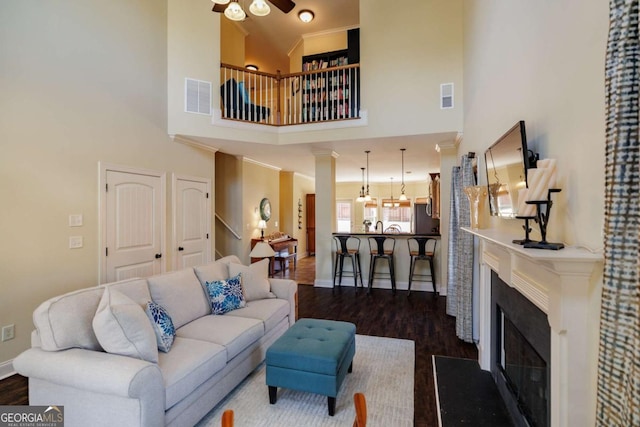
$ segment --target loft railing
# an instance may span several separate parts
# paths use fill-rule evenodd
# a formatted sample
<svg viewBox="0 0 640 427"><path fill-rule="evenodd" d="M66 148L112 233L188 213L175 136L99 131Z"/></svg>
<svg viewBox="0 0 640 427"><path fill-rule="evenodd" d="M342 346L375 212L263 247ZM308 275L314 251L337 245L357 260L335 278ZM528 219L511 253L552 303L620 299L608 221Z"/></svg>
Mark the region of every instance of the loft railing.
<svg viewBox="0 0 640 427"><path fill-rule="evenodd" d="M294 125L354 119L359 118L360 108L360 69L358 64L287 74L273 74L254 71L221 63L221 101L222 118L226 119L280 126Z"/></svg>

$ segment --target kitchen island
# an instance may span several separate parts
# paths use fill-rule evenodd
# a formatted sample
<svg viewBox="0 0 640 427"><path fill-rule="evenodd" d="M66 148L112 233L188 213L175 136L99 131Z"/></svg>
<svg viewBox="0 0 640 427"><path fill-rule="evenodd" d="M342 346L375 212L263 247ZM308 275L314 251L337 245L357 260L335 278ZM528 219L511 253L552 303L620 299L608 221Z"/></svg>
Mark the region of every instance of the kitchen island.
<svg viewBox="0 0 640 427"><path fill-rule="evenodd" d="M362 279L366 289L369 279L370 251L369 238L381 236L395 238L395 247L394 251L396 288L400 291L408 289L408 285L410 266L410 258L407 240L413 237L425 237L437 239L434 258L436 285L438 291L443 285L439 280L440 264L440 234L387 233L361 232L359 233L333 233L333 236L352 236L360 239L360 256L362 271ZM411 291L434 291L431 282L417 281L415 275L429 273L428 261L419 261L416 265ZM387 278L380 277L376 274L372 286L374 288L391 289L391 281ZM389 275L388 262L377 261L376 266L376 272ZM354 286L353 277L343 277L342 286ZM350 271L352 263L345 261L344 265L345 271ZM332 244L332 262L335 263L335 244ZM336 288L338 285L338 279L336 279Z"/></svg>

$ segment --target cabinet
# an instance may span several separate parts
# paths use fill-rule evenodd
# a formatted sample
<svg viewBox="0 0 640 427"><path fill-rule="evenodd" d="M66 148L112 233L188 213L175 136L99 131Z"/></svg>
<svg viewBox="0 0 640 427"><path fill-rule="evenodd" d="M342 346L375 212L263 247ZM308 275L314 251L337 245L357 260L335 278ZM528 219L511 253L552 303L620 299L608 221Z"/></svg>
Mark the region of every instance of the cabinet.
<svg viewBox="0 0 640 427"><path fill-rule="evenodd" d="M307 235L307 248L309 255L315 255L315 194L306 194L306 213Z"/></svg>

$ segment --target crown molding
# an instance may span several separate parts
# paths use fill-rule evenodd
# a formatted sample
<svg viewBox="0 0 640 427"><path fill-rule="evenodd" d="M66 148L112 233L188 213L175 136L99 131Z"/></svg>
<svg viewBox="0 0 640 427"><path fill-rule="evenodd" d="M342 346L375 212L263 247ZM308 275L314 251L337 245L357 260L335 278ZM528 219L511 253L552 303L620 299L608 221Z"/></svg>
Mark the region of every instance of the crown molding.
<svg viewBox="0 0 640 427"><path fill-rule="evenodd" d="M180 135L170 134L169 136L173 141L181 143L188 145L214 153L220 150L219 149L208 145L187 137Z"/></svg>

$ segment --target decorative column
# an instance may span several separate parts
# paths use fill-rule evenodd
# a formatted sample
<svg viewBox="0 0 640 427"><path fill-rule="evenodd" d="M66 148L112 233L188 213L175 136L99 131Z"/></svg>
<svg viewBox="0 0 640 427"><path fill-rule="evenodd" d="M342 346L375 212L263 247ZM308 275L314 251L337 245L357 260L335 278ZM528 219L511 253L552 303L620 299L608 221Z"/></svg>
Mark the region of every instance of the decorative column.
<svg viewBox="0 0 640 427"><path fill-rule="evenodd" d="M337 228L336 219L335 198L335 162L338 154L331 150L313 151L315 158L315 201L316 241L316 276L314 286L330 287L332 283L332 234Z"/></svg>

